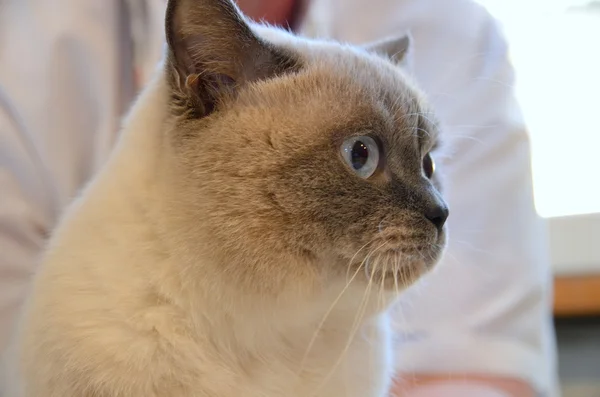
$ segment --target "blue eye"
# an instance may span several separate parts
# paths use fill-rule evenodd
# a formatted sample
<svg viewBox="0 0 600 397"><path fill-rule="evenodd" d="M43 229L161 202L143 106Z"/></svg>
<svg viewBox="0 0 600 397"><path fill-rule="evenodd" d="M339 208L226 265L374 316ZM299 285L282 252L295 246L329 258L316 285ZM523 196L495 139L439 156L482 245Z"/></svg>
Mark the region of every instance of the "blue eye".
<svg viewBox="0 0 600 397"><path fill-rule="evenodd" d="M342 156L349 168L361 178L366 179L373 175L378 168L380 155L379 147L373 138L366 136L359 136L346 139L341 147L341 152Z"/></svg>
<svg viewBox="0 0 600 397"><path fill-rule="evenodd" d="M435 171L435 163L430 153L427 153L424 158L423 161L423 170L427 178L431 179Z"/></svg>

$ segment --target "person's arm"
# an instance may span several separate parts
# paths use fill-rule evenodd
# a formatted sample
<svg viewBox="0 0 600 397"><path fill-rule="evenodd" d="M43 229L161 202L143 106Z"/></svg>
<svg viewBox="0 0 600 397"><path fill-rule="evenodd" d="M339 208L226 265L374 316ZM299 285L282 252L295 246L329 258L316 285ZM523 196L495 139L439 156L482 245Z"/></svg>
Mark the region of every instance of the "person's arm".
<svg viewBox="0 0 600 397"><path fill-rule="evenodd" d="M430 84L427 88L441 117L450 154L444 163L447 175L447 196L451 210L449 247L444 262L419 286L408 293L399 309L399 330L402 338L421 331L428 333L429 340L400 343L398 354L402 373L398 376L408 379L416 372L421 385L411 387L401 395L408 397L496 396L517 397L549 396L556 392L555 346L551 318L551 273L545 222L537 216L533 203L529 140L513 92L514 79L506 44L495 22L479 7L471 6L472 11L447 9L447 14L433 28L432 21L423 27L421 46L414 49L423 53L419 63L430 62L438 65L438 74L422 76ZM456 22L448 22L448 35L442 40L445 19L480 21L464 36L451 34ZM470 53L459 51L460 47L470 48Z"/></svg>
<svg viewBox="0 0 600 397"><path fill-rule="evenodd" d="M0 356L14 327L18 312L24 300L47 236L51 231L61 212L106 156L119 125L117 79L119 68L116 47L118 43L115 2L98 3L94 0L63 0L52 2L41 0L5 0L0 7L0 325Z"/></svg>
<svg viewBox="0 0 600 397"><path fill-rule="evenodd" d="M425 375L405 375L395 383L392 394L393 397L534 397L537 395L532 386L525 381L513 378L503 378L496 376L485 375L464 374L461 376Z"/></svg>
<svg viewBox="0 0 600 397"><path fill-rule="evenodd" d="M533 395L552 396L556 390L554 337L551 320L551 280L545 223L537 216L533 203L528 136L513 95L514 80L506 44L494 20L479 6L466 0L405 0L397 2L382 0L343 0L331 0L330 25L335 37L360 44L410 29L414 39L413 68L417 81L429 97L441 122L446 156L438 158L439 168L447 177L445 195L450 205L449 246L443 262L417 285L405 293L395 316L397 323L397 354L400 385L396 391L405 396L466 397L470 394L476 396L529 397ZM324 11L320 18L328 18Z"/></svg>
<svg viewBox="0 0 600 397"><path fill-rule="evenodd" d="M43 170L39 168L41 164L35 153L28 136L6 94L0 85L0 190L1 194L0 215L0 354L7 343L20 305L25 295L28 283L34 272L35 264L48 230L49 216L44 207L51 197L44 180Z"/></svg>
<svg viewBox="0 0 600 397"><path fill-rule="evenodd" d="M479 25L466 37L457 37L442 44L444 23L438 24L438 33L432 28L416 51L431 52L427 58L424 53L421 62L437 63L441 77L426 76L434 82L428 88L441 117L450 154L445 162L448 182L447 195L451 211L449 248L440 268L405 298L400 332L414 333L420 330L429 333L430 341L408 343L398 351L403 378L410 379L412 373L417 373L417 381L400 395L408 397L484 397L522 397L547 396L554 392L554 346L550 307L551 281L544 223L536 214L533 202L529 141L513 95L513 72L508 60L507 48L497 26L486 13L473 7L472 14L453 14L449 8L446 18L480 20ZM470 54L459 51L458 47L468 45L469 41L475 45ZM448 57L438 50L445 44Z"/></svg>

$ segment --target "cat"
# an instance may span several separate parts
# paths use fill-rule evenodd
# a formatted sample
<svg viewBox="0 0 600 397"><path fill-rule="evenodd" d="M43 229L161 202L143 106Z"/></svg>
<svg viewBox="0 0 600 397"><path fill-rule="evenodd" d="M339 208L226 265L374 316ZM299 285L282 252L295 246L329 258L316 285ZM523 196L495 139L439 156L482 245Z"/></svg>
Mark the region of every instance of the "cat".
<svg viewBox="0 0 600 397"><path fill-rule="evenodd" d="M126 120L117 146L108 162L64 214L49 243L18 326L11 356L8 397L278 397L387 397L394 374L389 309L401 292L437 263L445 246L448 209L442 198L431 154L437 143L438 129L424 98L403 69L410 55L410 36L403 35L361 47L301 38L281 29L247 21L232 1L222 0L170 0L167 7L165 56L154 78L135 103Z"/></svg>

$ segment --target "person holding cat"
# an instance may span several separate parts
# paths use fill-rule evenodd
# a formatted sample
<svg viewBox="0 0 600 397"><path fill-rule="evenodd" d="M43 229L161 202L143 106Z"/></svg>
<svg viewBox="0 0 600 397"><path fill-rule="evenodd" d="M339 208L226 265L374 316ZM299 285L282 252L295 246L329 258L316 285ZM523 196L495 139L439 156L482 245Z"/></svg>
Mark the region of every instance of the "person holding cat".
<svg viewBox="0 0 600 397"><path fill-rule="evenodd" d="M447 252L438 268L405 293L394 312L395 354L398 367L394 395L417 397L556 397L555 351L550 315L550 278L544 225L533 210L527 134L512 94L513 75L505 42L494 20L479 6L468 0L387 1L337 0L238 0L238 6L251 18L290 28L300 34L361 44L410 31L414 41L408 53L411 73L428 98L441 125L440 169L446 180L444 193L453 214L448 219L450 234ZM0 352L6 345L46 240L65 207L106 162L114 146L121 116L126 112L140 88L148 83L163 52L164 0L68 1L51 4L40 0L4 0L0 17L0 189Z"/></svg>

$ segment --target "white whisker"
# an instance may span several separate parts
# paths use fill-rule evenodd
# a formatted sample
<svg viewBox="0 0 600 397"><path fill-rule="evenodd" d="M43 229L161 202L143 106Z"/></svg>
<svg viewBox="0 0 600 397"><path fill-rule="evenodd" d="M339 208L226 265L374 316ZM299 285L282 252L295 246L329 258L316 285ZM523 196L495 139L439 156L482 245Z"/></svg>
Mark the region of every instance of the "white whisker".
<svg viewBox="0 0 600 397"><path fill-rule="evenodd" d="M347 353L358 330L366 312L373 283L373 273L377 267L373 265L373 269L366 288L360 303L346 344L332 368L324 378L319 386L315 391L313 395L319 392L321 388L325 385L338 368ZM369 257L383 246L386 244L383 243L369 253ZM369 259L368 257L366 263Z"/></svg>
<svg viewBox="0 0 600 397"><path fill-rule="evenodd" d="M353 281L359 273L362 267L376 249L369 252L358 267L352 276L349 280L347 280L346 284L342 290L334 300L328 309L325 313L322 319L318 325L310 340L302 359L299 371L299 373L303 372L309 354L317 339L320 332L329 316L336 306ZM360 248L353 256L350 260L348 268L350 268L350 266L358 254L369 244L374 240L372 239Z"/></svg>

